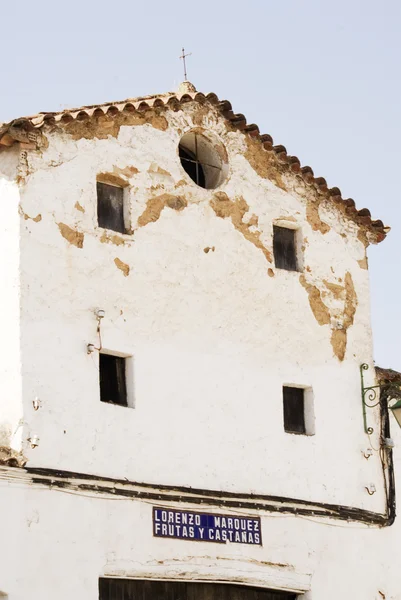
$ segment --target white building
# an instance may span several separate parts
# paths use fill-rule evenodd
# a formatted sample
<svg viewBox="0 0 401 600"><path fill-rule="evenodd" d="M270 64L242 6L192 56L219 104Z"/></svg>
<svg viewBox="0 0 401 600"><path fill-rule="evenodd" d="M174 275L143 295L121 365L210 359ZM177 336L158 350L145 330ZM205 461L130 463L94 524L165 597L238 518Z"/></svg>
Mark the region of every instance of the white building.
<svg viewBox="0 0 401 600"><path fill-rule="evenodd" d="M2 358L1 362L0 465L1 546L0 591L7 600L88 600L200 598L204 595L243 599L401 600L401 525L394 517L395 495L392 464L401 469L401 433L384 405L362 410L360 364L366 386L377 386L373 364L366 246L382 241L389 230L349 200L280 147L214 94L204 95L187 82L174 93L18 119L0 127L1 267ZM396 450L386 448L389 421Z"/></svg>

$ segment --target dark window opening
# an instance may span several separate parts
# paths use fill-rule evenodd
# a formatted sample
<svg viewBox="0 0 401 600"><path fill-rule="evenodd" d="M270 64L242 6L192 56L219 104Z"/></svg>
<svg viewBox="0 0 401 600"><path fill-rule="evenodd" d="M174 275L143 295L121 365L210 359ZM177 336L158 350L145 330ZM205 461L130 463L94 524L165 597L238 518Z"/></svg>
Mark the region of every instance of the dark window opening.
<svg viewBox="0 0 401 600"><path fill-rule="evenodd" d="M106 600L232 600L296 600L296 594L289 592L282 592L261 588L230 584L189 582L181 581L165 581L114 579L100 578L99 583L99 600Z"/></svg>
<svg viewBox="0 0 401 600"><path fill-rule="evenodd" d="M214 143L206 137L196 132L188 132L181 139L178 150L182 166L190 178L198 185L206 189L212 189L219 186L223 177L223 172L222 168L223 164L222 158L219 154L224 154L224 150L220 146L218 142Z"/></svg>
<svg viewBox="0 0 401 600"><path fill-rule="evenodd" d="M99 356L100 392L100 401L115 404L121 406L128 406L127 399L126 374L126 358L101 353Z"/></svg>
<svg viewBox="0 0 401 600"><path fill-rule="evenodd" d="M122 233L126 232L124 221L124 188L100 182L97 182L97 205L98 225L101 227Z"/></svg>
<svg viewBox="0 0 401 600"><path fill-rule="evenodd" d="M273 226L273 247L275 267L291 271L297 271L296 243L296 230L277 226Z"/></svg>
<svg viewBox="0 0 401 600"><path fill-rule="evenodd" d="M183 168L189 176L195 183L201 187L206 188L204 171L202 165L191 152L185 149L180 144L179 149L179 154Z"/></svg>
<svg viewBox="0 0 401 600"><path fill-rule="evenodd" d="M284 386L283 391L284 424L284 430L289 433L306 434L305 419L304 389Z"/></svg>

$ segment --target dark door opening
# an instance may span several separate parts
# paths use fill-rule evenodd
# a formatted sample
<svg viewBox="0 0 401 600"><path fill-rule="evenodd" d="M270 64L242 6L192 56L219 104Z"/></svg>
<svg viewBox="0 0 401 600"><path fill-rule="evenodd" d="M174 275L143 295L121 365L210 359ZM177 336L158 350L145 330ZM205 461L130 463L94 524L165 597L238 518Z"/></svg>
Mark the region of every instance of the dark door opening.
<svg viewBox="0 0 401 600"><path fill-rule="evenodd" d="M269 590L253 587L229 584L211 583L200 583L176 581L156 581L142 580L112 579L100 578L99 583L99 600L296 600L296 595L292 593Z"/></svg>

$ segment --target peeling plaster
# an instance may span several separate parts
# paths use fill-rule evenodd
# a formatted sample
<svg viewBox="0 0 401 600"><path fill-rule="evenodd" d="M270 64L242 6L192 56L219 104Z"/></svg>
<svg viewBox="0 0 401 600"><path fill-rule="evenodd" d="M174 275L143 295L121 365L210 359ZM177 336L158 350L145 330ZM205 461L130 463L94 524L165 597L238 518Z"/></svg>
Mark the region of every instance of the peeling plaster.
<svg viewBox="0 0 401 600"><path fill-rule="evenodd" d="M109 233L105 231L104 231L101 236L100 241L102 243L109 243L113 244L117 246L124 245L126 241L125 239L118 235Z"/></svg>
<svg viewBox="0 0 401 600"><path fill-rule="evenodd" d="M217 192L209 203L217 216L224 219L230 217L235 228L250 242L257 248L261 250L268 262L272 262L272 257L271 253L263 244L260 239L261 233L260 231L251 231L250 228L253 225L244 222L244 215L249 211L249 207L246 201L241 197L235 199L235 201L230 200L226 193L222 192Z"/></svg>
<svg viewBox="0 0 401 600"><path fill-rule="evenodd" d="M311 227L315 231L320 231L323 235L330 231L330 226L326 223L321 220L319 213L319 207L320 203L316 200L314 201L307 197L306 212L306 218Z"/></svg>
<svg viewBox="0 0 401 600"><path fill-rule="evenodd" d="M64 126L64 130L75 140L83 139L106 139L110 136L114 137L118 137L121 126L139 126L147 124L162 131L166 131L168 127L168 122L166 118L153 109L142 113L128 113L120 112L113 116L104 116L97 118L93 118L81 121L75 120Z"/></svg>
<svg viewBox="0 0 401 600"><path fill-rule="evenodd" d="M358 240L362 243L365 248L367 248L369 245L369 239L368 241L366 230L359 226L357 236Z"/></svg>
<svg viewBox="0 0 401 600"><path fill-rule="evenodd" d="M357 261L361 269L363 269L367 270L368 268L368 259L366 255L363 259Z"/></svg>
<svg viewBox="0 0 401 600"><path fill-rule="evenodd" d="M330 323L330 314L329 310L322 300L320 290L314 285L310 284L307 282L304 274L301 274L299 280L301 284L306 290L308 294L309 302L310 306L315 318L319 325L325 325Z"/></svg>
<svg viewBox="0 0 401 600"><path fill-rule="evenodd" d="M85 213L85 209L83 207L79 202L80 201L77 201L74 206L75 209L83 213Z"/></svg>
<svg viewBox="0 0 401 600"><path fill-rule="evenodd" d="M344 299L345 295L345 287L341 285L329 282L325 279L322 280L324 284L330 291L336 299Z"/></svg>
<svg viewBox="0 0 401 600"><path fill-rule="evenodd" d="M199 126L199 127L203 125L205 118L209 116L210 110L209 106L203 105L193 111L192 116L192 118L194 125Z"/></svg>
<svg viewBox="0 0 401 600"><path fill-rule="evenodd" d="M171 173L165 169L159 166L157 166L152 163L149 168L147 172L152 173L163 176L171 177Z"/></svg>
<svg viewBox="0 0 401 600"><path fill-rule="evenodd" d="M79 248L83 248L84 238L84 234L73 229L63 223L58 223L58 225L61 235L71 244Z"/></svg>
<svg viewBox="0 0 401 600"><path fill-rule="evenodd" d="M277 219L276 218L276 222L284 221L296 223L297 221L297 219L295 217L286 215L284 216L282 216Z"/></svg>
<svg viewBox="0 0 401 600"><path fill-rule="evenodd" d="M161 189L164 189L164 185L159 183L160 184L152 185L149 190L151 193L157 191Z"/></svg>
<svg viewBox="0 0 401 600"><path fill-rule="evenodd" d="M346 296L345 298L344 313L343 328L334 330L332 331L331 342L334 353L340 361L344 360L347 343L347 330L353 323L358 302L351 274L348 271L345 275L345 292Z"/></svg>
<svg viewBox="0 0 401 600"><path fill-rule="evenodd" d="M175 188L181 187L187 185L187 182L184 180L183 179L179 180L175 185Z"/></svg>
<svg viewBox="0 0 401 600"><path fill-rule="evenodd" d="M193 561L197 562L200 560L204 560L208 562L212 560L221 561L227 561L232 562L237 560L237 557L227 556L211 556L205 555L203 556L190 556L180 557L179 559L175 558L165 560L149 561L148 560L148 564L165 564L169 563L172 564L176 562L180 563ZM270 566L289 569L295 571L294 566L288 563L283 563L263 560L259 560L251 557L241 556L241 562L242 562L265 567L266 566Z"/></svg>
<svg viewBox="0 0 401 600"><path fill-rule="evenodd" d="M249 219L247 222L247 224L249 227L253 227L253 226L257 227L259 222L259 219L257 215L253 214Z"/></svg>
<svg viewBox="0 0 401 600"><path fill-rule="evenodd" d="M162 194L162 195L154 197L148 200L144 212L138 217L138 226L142 227L152 222L156 222L159 218L164 208L168 207L177 211L183 210L187 205L186 199L181 197L170 194Z"/></svg>
<svg viewBox="0 0 401 600"><path fill-rule="evenodd" d="M322 293L316 285L309 284L303 274L300 277L300 282L307 292L311 309L319 325L331 324L332 331L330 341L335 355L341 362L344 359L347 345L347 330L353 323L358 302L352 277L349 271L345 273L344 286L336 284L323 280L323 283L330 291L336 300L344 300L344 309L342 315L342 323L340 327L334 328L332 324L332 320L338 317L322 300Z"/></svg>
<svg viewBox="0 0 401 600"><path fill-rule="evenodd" d="M139 173L139 170L134 166L127 166L123 168L117 167L119 166L114 165L113 168L113 172L117 175L121 175L129 179L130 178L135 175Z"/></svg>
<svg viewBox="0 0 401 600"><path fill-rule="evenodd" d="M97 181L102 183L114 185L120 187L127 187L128 183L126 179L121 177L120 174L106 172L102 172L97 175Z"/></svg>
<svg viewBox="0 0 401 600"><path fill-rule="evenodd" d="M22 217L26 220L31 220L36 223L40 222L42 220L42 216L43 215L39 214L35 217L32 217L25 213L22 208L23 207L19 206L19 212Z"/></svg>
<svg viewBox="0 0 401 600"><path fill-rule="evenodd" d="M114 262L118 269L120 269L123 273L126 278L128 276L130 272L130 268L129 265L120 260L117 256L114 260Z"/></svg>
<svg viewBox="0 0 401 600"><path fill-rule="evenodd" d="M247 136L245 138L247 149L244 156L252 167L261 178L270 180L280 188L287 191L287 189L275 158L272 154L264 150L260 143Z"/></svg>

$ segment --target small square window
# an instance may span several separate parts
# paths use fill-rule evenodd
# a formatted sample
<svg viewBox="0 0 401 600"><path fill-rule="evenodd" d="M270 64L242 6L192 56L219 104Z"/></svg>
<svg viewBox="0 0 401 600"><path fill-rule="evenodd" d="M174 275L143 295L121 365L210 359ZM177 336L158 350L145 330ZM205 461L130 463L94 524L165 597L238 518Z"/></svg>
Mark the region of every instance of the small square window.
<svg viewBox="0 0 401 600"><path fill-rule="evenodd" d="M273 225L273 249L275 264L277 268L293 271L297 271L296 240L296 230Z"/></svg>
<svg viewBox="0 0 401 600"><path fill-rule="evenodd" d="M284 430L289 433L306 434L305 417L305 405L304 394L305 390L302 388L288 387L284 386L283 391L284 426Z"/></svg>
<svg viewBox="0 0 401 600"><path fill-rule="evenodd" d="M100 182L97 182L97 207L98 225L101 227L122 233L126 232L124 216L124 188Z"/></svg>
<svg viewBox="0 0 401 600"><path fill-rule="evenodd" d="M99 358L100 392L100 401L123 406L128 406L127 396L126 373L126 358L100 353Z"/></svg>

